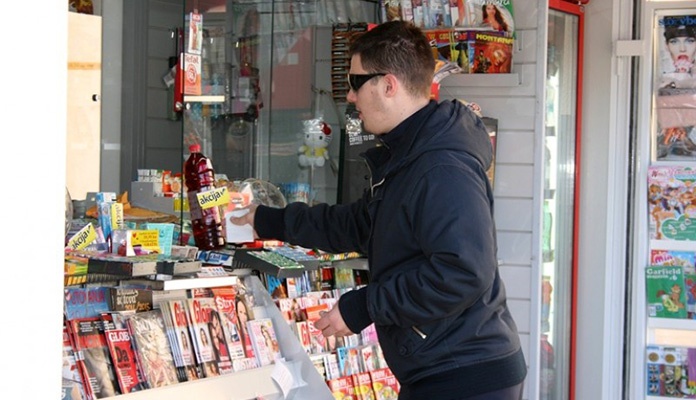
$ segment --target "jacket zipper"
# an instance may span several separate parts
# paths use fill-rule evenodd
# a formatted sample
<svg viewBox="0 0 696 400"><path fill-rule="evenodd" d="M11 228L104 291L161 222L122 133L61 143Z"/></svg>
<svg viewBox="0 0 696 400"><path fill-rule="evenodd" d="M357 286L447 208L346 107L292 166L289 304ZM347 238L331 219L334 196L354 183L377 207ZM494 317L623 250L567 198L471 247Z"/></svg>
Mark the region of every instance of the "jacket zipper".
<svg viewBox="0 0 696 400"><path fill-rule="evenodd" d="M372 178L370 178L370 182L371 198L374 197L374 189L379 186L383 184L385 182L385 178L382 179L382 180L375 184L372 184Z"/></svg>
<svg viewBox="0 0 696 400"><path fill-rule="evenodd" d="M415 326L411 326L412 330L416 332L422 339L426 339L427 337L427 335Z"/></svg>

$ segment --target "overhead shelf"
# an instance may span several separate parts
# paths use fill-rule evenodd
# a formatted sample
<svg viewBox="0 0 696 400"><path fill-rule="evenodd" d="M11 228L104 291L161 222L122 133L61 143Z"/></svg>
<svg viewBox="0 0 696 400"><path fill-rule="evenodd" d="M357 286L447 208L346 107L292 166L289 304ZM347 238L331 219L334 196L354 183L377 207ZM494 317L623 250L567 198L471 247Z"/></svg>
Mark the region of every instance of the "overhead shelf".
<svg viewBox="0 0 696 400"><path fill-rule="evenodd" d="M517 73L502 73L498 74L453 74L446 77L440 82L440 86L451 87L516 87L521 85L520 75Z"/></svg>

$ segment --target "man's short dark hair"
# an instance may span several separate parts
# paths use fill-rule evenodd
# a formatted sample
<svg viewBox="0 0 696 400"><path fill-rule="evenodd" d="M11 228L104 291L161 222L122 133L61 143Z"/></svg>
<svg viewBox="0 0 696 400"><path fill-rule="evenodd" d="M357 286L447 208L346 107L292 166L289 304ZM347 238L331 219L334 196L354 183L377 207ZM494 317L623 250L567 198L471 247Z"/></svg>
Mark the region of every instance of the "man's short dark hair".
<svg viewBox="0 0 696 400"><path fill-rule="evenodd" d="M407 91L414 95L429 96L435 67L435 61L429 41L420 29L410 22L396 20L380 24L372 29L355 37L350 46L349 56L360 55L362 65L366 72L373 73L378 72L394 74L405 84Z"/></svg>

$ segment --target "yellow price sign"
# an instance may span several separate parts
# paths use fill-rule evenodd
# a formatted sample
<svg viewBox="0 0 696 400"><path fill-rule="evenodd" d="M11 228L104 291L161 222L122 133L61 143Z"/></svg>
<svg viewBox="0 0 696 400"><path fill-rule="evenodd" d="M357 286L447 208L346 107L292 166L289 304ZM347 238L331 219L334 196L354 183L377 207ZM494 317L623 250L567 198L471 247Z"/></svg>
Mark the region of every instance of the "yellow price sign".
<svg viewBox="0 0 696 400"><path fill-rule="evenodd" d="M211 208L217 206L227 206L230 201L229 193L226 187L223 187L204 192L197 193L197 200L202 209Z"/></svg>

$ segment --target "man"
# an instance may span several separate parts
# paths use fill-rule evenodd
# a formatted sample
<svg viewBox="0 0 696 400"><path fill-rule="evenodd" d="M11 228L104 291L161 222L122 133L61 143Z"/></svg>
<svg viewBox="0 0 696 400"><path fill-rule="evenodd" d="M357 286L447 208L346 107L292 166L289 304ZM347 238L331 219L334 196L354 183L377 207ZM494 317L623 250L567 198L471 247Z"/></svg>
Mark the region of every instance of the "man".
<svg viewBox="0 0 696 400"><path fill-rule="evenodd" d="M368 150L364 155L371 170L371 185L361 200L347 205L320 204L310 207L302 203L293 203L282 209L252 206L249 213L233 222L253 224L258 237L279 239L301 246L335 252L359 251L367 255L372 276L367 287L345 293L334 307L314 324L326 336L344 336L359 332L374 322L385 358L401 385L400 400L520 399L526 368L516 328L506 304L505 291L497 269L497 248L493 215L493 194L486 173L492 158L492 146L482 121L459 101L436 102L429 99L435 63L428 42L420 30L408 22L389 21L363 34L351 44L350 89L347 99L356 105L365 130L378 136L383 145Z"/></svg>

